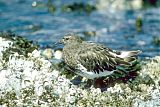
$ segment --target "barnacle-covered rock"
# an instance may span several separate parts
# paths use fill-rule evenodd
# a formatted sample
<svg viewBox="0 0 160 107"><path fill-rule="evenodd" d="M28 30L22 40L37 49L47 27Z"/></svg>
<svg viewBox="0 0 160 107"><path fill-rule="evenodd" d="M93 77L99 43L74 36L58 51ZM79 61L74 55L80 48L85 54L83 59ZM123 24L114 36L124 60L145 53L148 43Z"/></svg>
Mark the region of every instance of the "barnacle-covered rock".
<svg viewBox="0 0 160 107"><path fill-rule="evenodd" d="M74 85L71 79L67 79L67 74L60 73L62 69L58 69L54 66L54 62L52 62L44 57L41 53L41 51L36 48L33 49L34 45L32 43L28 43L23 37L21 41L21 39L13 36L13 34L7 33L2 33L0 37L0 78L1 76L0 83L0 106L7 106L11 107L18 106L41 106L46 107L50 106L61 107L65 106L88 107L92 107L90 106L99 107L117 107L115 106L122 107L158 107L160 104L160 56L156 56L155 58L150 59L147 61L143 61L142 69L138 73L138 74L134 80L129 81L125 83L121 83L117 82L114 86L107 87L107 90L102 92L100 88L88 87L83 87L80 85ZM14 41L16 41L19 40L22 42L19 44L14 45ZM28 52L25 48L33 50ZM13 49L10 53L7 49ZM61 68L66 65L61 64ZM20 51L22 52L17 52L16 50ZM27 45L25 47L24 43Z"/></svg>

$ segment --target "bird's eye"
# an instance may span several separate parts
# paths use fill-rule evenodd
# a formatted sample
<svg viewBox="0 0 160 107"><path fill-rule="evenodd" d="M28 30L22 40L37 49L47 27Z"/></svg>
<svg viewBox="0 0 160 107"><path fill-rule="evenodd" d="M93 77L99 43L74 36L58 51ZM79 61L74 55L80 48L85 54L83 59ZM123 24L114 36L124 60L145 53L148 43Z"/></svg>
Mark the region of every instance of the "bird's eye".
<svg viewBox="0 0 160 107"><path fill-rule="evenodd" d="M69 38L65 38L65 40L69 40Z"/></svg>

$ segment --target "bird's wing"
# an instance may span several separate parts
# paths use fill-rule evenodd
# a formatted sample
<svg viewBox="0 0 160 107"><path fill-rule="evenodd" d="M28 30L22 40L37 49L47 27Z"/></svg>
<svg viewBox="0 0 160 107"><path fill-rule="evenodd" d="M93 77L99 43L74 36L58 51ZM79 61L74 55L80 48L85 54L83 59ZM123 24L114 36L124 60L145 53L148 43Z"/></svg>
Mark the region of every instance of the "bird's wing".
<svg viewBox="0 0 160 107"><path fill-rule="evenodd" d="M115 56L121 53L116 51L115 51L105 47L104 46L92 43L87 43L87 42L82 45L83 49L81 49L81 50L77 52L77 59L80 64L84 66L87 70L92 71L96 72L94 73L99 73L100 71L103 72L104 70L111 71L116 70L116 66L119 65L130 65L130 63L125 61L124 59L117 56Z"/></svg>

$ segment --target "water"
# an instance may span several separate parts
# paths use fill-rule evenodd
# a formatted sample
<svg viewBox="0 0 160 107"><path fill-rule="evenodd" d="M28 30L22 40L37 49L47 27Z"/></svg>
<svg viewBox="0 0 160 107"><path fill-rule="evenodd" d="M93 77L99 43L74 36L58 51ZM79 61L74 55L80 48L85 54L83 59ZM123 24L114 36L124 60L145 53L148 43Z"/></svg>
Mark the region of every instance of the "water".
<svg viewBox="0 0 160 107"><path fill-rule="evenodd" d="M88 31L96 31L96 36L89 37L88 40L103 44L111 48L118 50L142 50L143 52L140 57L152 57L160 54L160 46L155 46L152 42L154 36L160 37L160 8L149 8L141 10L129 10L112 12L111 10L101 11L93 11L90 15L83 13L79 13L73 12L69 13L61 12L59 8L54 13L48 12L48 8L43 5L37 8L32 7L33 0L0 0L0 31L11 31L17 34L21 35L26 38L40 43L43 48L47 45L51 45L57 41L67 33L69 32L73 32L77 33L81 36L83 36L81 32ZM142 32L137 32L135 25L135 21L138 16L142 17L143 24L142 28ZM62 1L58 0L55 3L57 7L59 7L63 4L70 3L65 0ZM48 1L38 0L45 4ZM69 1L73 3L73 0ZM81 0L84 2L86 0Z"/></svg>

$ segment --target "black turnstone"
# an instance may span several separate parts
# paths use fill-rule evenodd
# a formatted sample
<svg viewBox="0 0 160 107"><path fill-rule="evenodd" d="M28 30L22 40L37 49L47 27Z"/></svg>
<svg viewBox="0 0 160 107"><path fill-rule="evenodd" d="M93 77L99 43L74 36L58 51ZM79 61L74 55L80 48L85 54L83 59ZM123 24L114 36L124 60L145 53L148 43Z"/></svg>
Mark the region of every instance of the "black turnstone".
<svg viewBox="0 0 160 107"><path fill-rule="evenodd" d="M142 51L116 51L106 47L100 44L98 44L90 42L83 41L80 37L75 35L76 34L68 34L64 36L60 41L64 46L63 51L63 58L65 62L70 68L73 72L83 77L85 77L89 79L92 79L104 77L114 74L116 72L120 72L127 73L134 70L134 62L136 62L137 61L136 56Z"/></svg>

